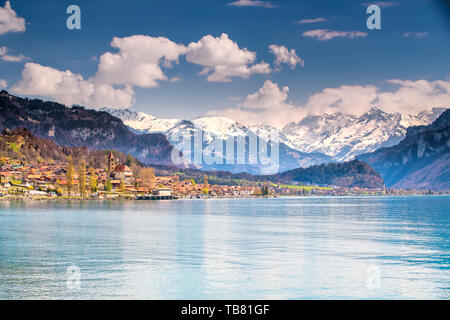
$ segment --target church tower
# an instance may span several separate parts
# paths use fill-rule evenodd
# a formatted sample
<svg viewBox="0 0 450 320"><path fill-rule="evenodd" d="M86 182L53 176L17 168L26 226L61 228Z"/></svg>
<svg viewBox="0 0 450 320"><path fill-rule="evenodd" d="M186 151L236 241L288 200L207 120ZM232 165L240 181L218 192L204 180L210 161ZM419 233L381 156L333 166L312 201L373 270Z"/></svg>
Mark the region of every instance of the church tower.
<svg viewBox="0 0 450 320"><path fill-rule="evenodd" d="M115 167L115 158L112 152L109 152L108 157L108 173L111 174Z"/></svg>

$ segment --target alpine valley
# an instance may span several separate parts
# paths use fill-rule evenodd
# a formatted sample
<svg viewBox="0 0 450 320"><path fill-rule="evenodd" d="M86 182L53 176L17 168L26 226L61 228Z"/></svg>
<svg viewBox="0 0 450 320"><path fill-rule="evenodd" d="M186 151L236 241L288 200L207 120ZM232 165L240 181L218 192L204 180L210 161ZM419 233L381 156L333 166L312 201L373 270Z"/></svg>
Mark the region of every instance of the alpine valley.
<svg viewBox="0 0 450 320"><path fill-rule="evenodd" d="M444 108L435 108L423 111L416 115L395 113L389 114L376 107L359 116L339 113L309 116L296 123L291 123L280 129L265 125L255 126L246 126L229 118L204 116L192 120L178 119L159 119L144 113L125 109L118 110L112 109L91 110L80 106L67 107L59 103L16 97L3 90L0 94L0 130L25 128L38 138L50 139L62 146L73 147L87 147L96 150L113 150L133 156L144 164L174 167L171 156L179 137L191 133L196 125L203 129L203 148L209 147L217 138L225 140L246 137L253 135L270 144L270 137L275 131L279 137L279 176L273 176L287 184L289 179L305 181L315 181L310 173L323 173L326 184L345 180L347 185L380 185L384 182L387 187L450 190L448 175L450 165L448 123L449 111ZM260 165L238 164L223 164L219 161L208 165L184 165L184 169L250 174L257 176L270 174L274 172L263 172ZM333 162L344 163L343 167L320 166ZM358 176L351 177L352 171L358 164ZM336 177L331 173L337 170L344 172ZM372 168L358 162L348 162L357 159L366 163ZM298 169L313 167L314 171L303 171ZM218 155L225 161L226 151ZM183 157L189 157L189 152L183 152Z"/></svg>

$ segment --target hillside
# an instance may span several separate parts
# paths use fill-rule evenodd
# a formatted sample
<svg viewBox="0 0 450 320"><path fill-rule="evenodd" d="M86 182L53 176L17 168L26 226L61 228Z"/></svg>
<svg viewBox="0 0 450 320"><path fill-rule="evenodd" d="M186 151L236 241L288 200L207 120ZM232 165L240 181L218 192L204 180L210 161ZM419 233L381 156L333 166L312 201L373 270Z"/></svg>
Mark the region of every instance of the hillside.
<svg viewBox="0 0 450 320"><path fill-rule="evenodd" d="M86 147L70 147L57 145L53 140L38 138L31 133L26 129L12 129L14 130L5 129L2 135L0 135L0 158L5 157L16 160L23 161L24 163L37 164L43 163L66 162L68 156L72 156L76 164L79 159L85 158L88 166L92 166L96 168L105 168L107 164L106 154L110 151L102 151L90 149ZM126 154L111 150L119 163L124 163L128 160ZM131 158L132 162L138 166L141 166L137 159Z"/></svg>
<svg viewBox="0 0 450 320"><path fill-rule="evenodd" d="M366 162L381 174L385 180L387 185L398 188L423 189L428 189L448 191L450 187L450 110L447 110L429 126L419 126L409 128L405 138L398 145L388 148L383 148L371 153L359 156L358 159Z"/></svg>
<svg viewBox="0 0 450 320"><path fill-rule="evenodd" d="M78 107L69 108L61 104L34 99L19 98L2 91L0 95L0 133L5 129L25 128L38 137L51 139L59 145L73 147L87 147L98 150L114 149L125 154L131 154L144 163L170 164L170 154L173 147L162 134L150 134L138 135L130 131L121 120L107 113Z"/></svg>
<svg viewBox="0 0 450 320"><path fill-rule="evenodd" d="M351 162L312 166L308 168L299 168L275 175L257 176L246 173L235 174L225 171L204 171L196 169L190 169L159 165L154 166L157 175L180 175L185 179L194 179L201 182L206 173L210 182L216 184L242 185L254 182L264 182L269 181L286 184L294 182L317 185L332 185L344 187L379 188L383 186L383 181L377 173L367 165L359 161L351 161ZM84 157L88 166L92 166L96 168L106 168L106 155L109 151L94 150L86 147L70 147L58 145L53 141L36 137L26 129L6 129L0 137L0 158L5 157L22 161L26 163L38 164L60 162L65 162L70 154L76 163ZM111 150L119 163L124 163L128 160L125 154ZM142 166L138 160L132 158L132 162L139 167Z"/></svg>
<svg viewBox="0 0 450 320"><path fill-rule="evenodd" d="M306 168L300 168L292 170L275 175L266 177L271 181L282 183L290 183L294 182L318 185L331 185L345 187L376 188L381 188L384 184L383 180L379 174L367 164L357 160L341 163L332 163L313 166Z"/></svg>

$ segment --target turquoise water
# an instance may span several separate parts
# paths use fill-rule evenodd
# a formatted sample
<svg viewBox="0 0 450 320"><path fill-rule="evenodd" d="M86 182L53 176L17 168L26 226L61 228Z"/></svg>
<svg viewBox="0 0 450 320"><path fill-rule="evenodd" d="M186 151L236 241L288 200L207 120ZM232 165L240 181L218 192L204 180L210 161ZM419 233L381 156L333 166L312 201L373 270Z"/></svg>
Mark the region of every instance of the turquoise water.
<svg viewBox="0 0 450 320"><path fill-rule="evenodd" d="M0 299L30 299L34 298L81 299L119 298L156 299L361 299L391 298L396 299L450 299L450 196L418 197L326 197L251 199L104 202L0 202Z"/></svg>

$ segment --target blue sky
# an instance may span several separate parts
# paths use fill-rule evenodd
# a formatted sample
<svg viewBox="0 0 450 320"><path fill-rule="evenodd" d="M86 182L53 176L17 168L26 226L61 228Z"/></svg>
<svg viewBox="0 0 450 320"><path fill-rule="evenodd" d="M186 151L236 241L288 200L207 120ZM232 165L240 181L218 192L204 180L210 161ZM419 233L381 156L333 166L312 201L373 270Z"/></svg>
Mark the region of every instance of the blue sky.
<svg viewBox="0 0 450 320"><path fill-rule="evenodd" d="M85 1L25 1L13 0L9 2L17 16L25 19L25 30L0 33L0 48L6 48L6 55L23 58L16 62L0 60L0 79L7 83L7 90L30 96L42 96L63 102L70 101L48 92L41 92L27 83L17 87L26 63L32 63L81 75L86 81L96 75L101 56L107 52L118 53L118 49L110 46L114 37L123 38L138 35L166 38L175 43L186 47L208 35L216 39L223 33L241 49L245 48L257 56L247 67L266 62L271 71L251 73L248 77L231 76L228 82L208 80L207 75L199 75L205 65L187 61L188 54L182 53L170 68L160 67L167 80L157 81L157 86L130 85L133 95L132 109L142 111L160 117L192 118L206 113L230 115L246 110L265 109L254 103L264 103L263 95L272 92L273 104L290 112L290 107L300 108L311 102L310 97L329 88L339 88L343 86L376 87L377 92L392 92L408 84L387 82L395 78L404 81L444 81L445 86L450 79L450 29L445 13L436 1L417 0L381 2L381 30L368 30L366 26L368 1L261 1L241 0L244 5L230 5L231 1L200 0L196 1L95 0ZM287 63L275 64L275 56L268 47L273 44L295 50L296 56L305 64L297 63L294 67ZM76 3L81 9L81 30L68 30L66 26L66 7ZM336 31L340 35L326 40L303 34L313 30ZM307 112L328 110L312 103ZM312 23L297 23L303 19L318 19L323 21ZM235 116L244 122L253 116L247 112L246 116ZM352 111L350 104L343 106L343 111ZM123 84L115 81L114 88L122 88ZM260 94L251 102L247 96ZM441 105L445 95L435 99ZM387 109L395 109L388 101ZM277 112L277 108L263 112ZM398 109L408 109L405 104ZM363 35L354 37L357 31ZM6 6L2 0L0 6Z"/></svg>

